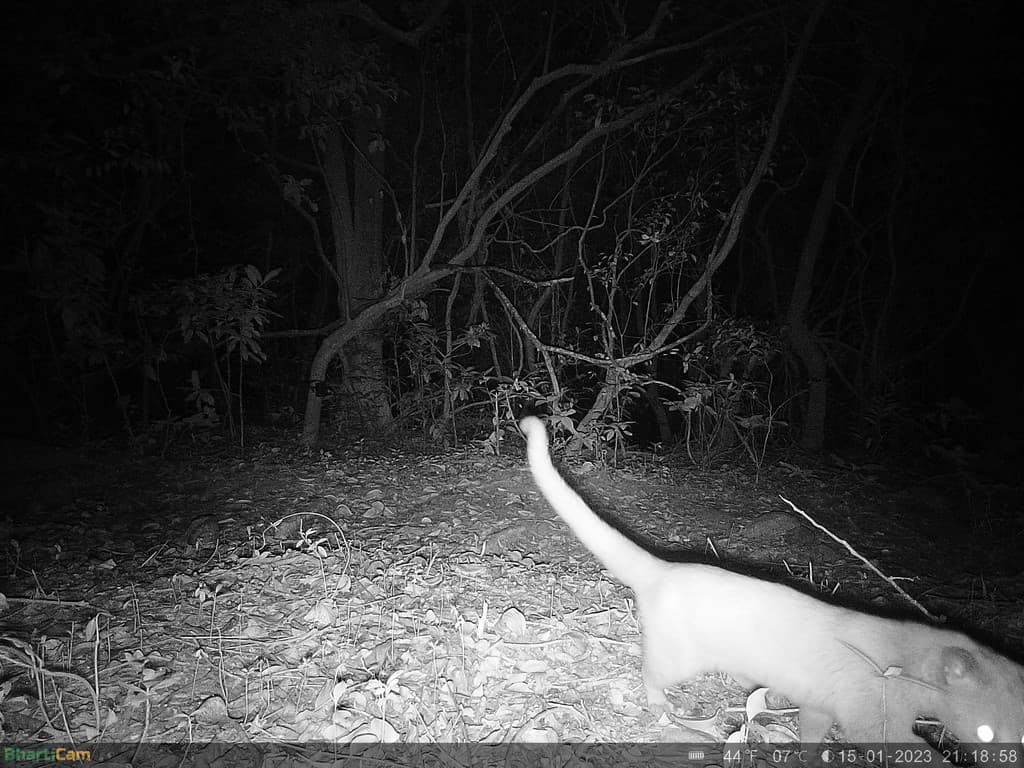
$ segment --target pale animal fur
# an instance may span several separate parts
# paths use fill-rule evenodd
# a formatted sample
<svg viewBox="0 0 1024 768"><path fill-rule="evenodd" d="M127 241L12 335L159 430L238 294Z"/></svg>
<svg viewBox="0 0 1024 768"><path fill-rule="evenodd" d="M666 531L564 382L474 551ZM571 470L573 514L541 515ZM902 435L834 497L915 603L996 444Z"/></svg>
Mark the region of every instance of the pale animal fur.
<svg viewBox="0 0 1024 768"><path fill-rule="evenodd" d="M655 709L668 706L664 689L705 672L725 672L749 687L767 686L798 705L801 741L821 744L834 722L839 724L846 741L853 743L896 743L919 742L912 729L917 716L934 716L965 743L992 741L1020 745L1024 727L1024 667L958 632L921 623L885 618L833 605L789 587L704 564L667 562L648 552L597 516L551 465L545 425L535 417L526 417L520 425L527 438L529 467L537 485L551 506L610 573L633 589L642 622L643 676L648 704Z"/></svg>

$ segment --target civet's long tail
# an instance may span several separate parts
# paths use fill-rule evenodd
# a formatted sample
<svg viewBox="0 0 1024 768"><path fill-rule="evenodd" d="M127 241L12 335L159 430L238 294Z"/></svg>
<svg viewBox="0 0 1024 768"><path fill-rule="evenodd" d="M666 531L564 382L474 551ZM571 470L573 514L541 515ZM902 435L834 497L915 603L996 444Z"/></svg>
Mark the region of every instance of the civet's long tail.
<svg viewBox="0 0 1024 768"><path fill-rule="evenodd" d="M529 466L536 484L552 508L564 520L579 539L617 579L632 587L641 586L659 577L665 563L632 541L619 531L599 517L565 481L553 465L550 457L546 427L538 418L531 416L521 419L520 426L527 439L527 454Z"/></svg>

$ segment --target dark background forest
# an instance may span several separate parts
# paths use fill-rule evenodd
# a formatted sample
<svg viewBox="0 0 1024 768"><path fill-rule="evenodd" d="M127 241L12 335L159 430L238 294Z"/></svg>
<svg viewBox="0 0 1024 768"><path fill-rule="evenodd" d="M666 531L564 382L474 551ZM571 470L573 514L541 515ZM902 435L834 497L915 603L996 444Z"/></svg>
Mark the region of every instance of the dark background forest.
<svg viewBox="0 0 1024 768"><path fill-rule="evenodd" d="M111 437L164 448L183 435L228 434L241 445L254 427L288 428L306 443L417 431L435 440L498 440L523 408L547 412L576 447L685 442L704 456L731 451L757 462L772 444L866 455L926 456L959 466L1016 469L1024 385L1019 376L1020 141L1014 107L1022 82L1019 30L1012 4L995 2L640 2L585 0L366 2L124 0L116 3L17 3L6 26L2 171L4 433L58 443Z"/></svg>

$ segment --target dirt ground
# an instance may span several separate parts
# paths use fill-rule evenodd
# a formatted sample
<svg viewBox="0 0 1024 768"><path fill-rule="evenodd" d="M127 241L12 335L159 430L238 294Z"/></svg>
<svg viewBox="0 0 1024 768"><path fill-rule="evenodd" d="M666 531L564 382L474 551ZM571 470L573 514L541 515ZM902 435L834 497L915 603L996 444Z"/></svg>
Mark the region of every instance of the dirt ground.
<svg viewBox="0 0 1024 768"><path fill-rule="evenodd" d="M231 446L204 446L160 458L106 450L48 450L26 443L5 443L0 514L0 741L76 743L220 742L719 743L752 716L745 738L783 743L797 738L792 710L770 700L753 708L744 690L723 675L708 675L671 691L676 713L656 719L644 709L638 625L629 590L609 578L540 499L526 470L519 439L506 440L500 456L487 455L478 444L442 451L408 441L370 451L355 447L306 454L287 436L267 434L243 457ZM913 614L915 609L848 550L788 508L780 493L874 564L929 609L1014 653L1024 648L1019 547L1023 527L1018 492L961 477L921 478L848 465L777 460L759 476L743 464L701 472L682 453L663 457L631 453L614 468L595 462L569 462L562 467L590 501L657 551L685 553L801 585L841 601Z"/></svg>

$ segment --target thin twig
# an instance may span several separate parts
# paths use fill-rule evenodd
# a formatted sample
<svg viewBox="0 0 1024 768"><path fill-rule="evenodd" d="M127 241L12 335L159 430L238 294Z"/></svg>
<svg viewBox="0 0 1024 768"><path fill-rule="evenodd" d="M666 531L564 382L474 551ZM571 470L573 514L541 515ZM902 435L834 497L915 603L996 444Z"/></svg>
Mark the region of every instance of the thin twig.
<svg viewBox="0 0 1024 768"><path fill-rule="evenodd" d="M932 621L941 622L942 618L934 615L926 608L898 585L893 578L887 576L869 560L854 549L852 545L832 532L816 521L812 517L786 498L780 495L781 499L797 513L807 520L813 526L824 533L833 540L847 549L847 551L859 560L884 581L890 585L895 591Z"/></svg>

